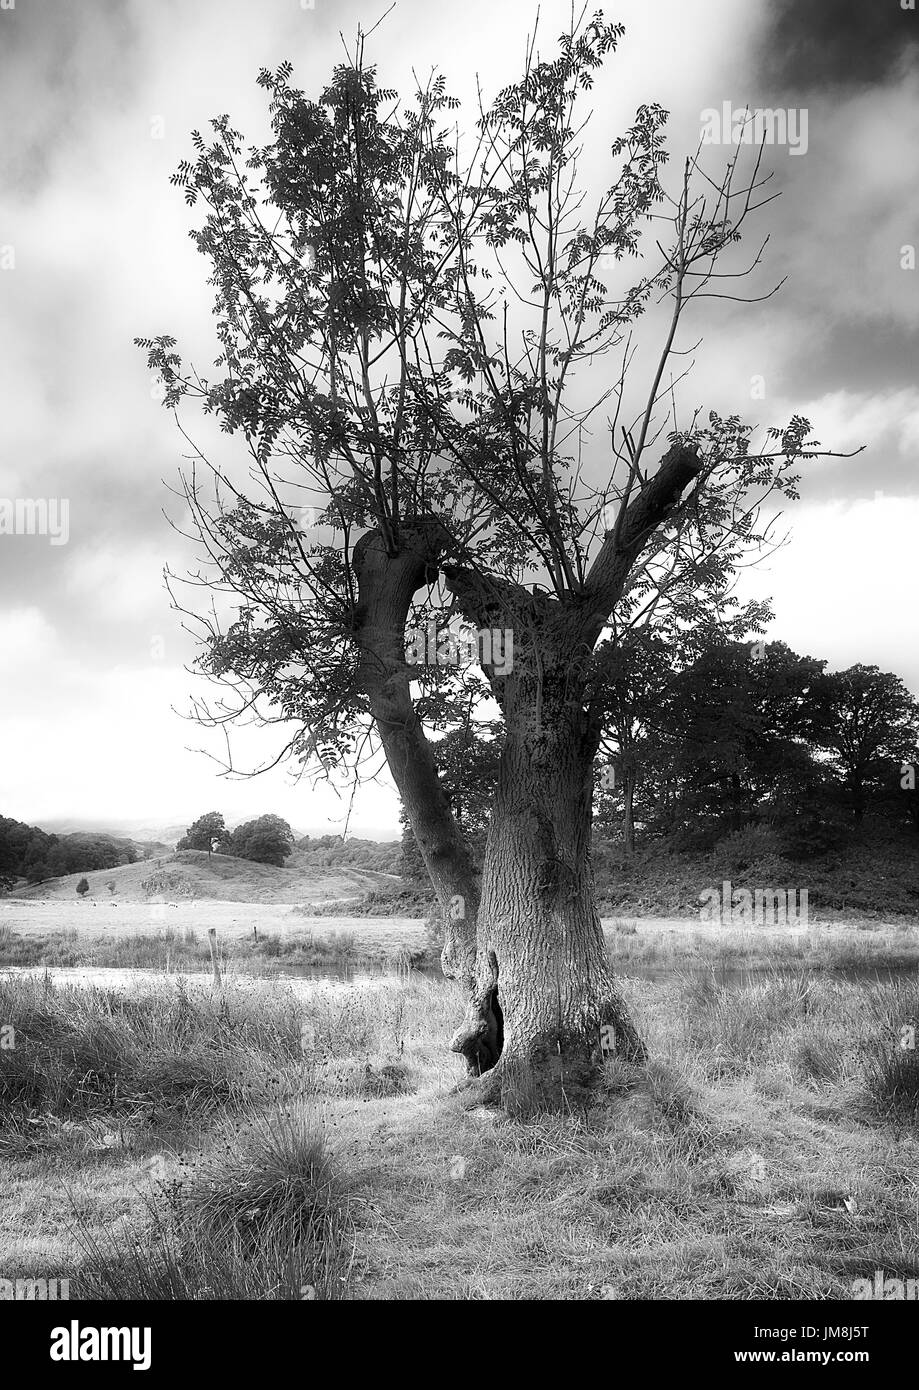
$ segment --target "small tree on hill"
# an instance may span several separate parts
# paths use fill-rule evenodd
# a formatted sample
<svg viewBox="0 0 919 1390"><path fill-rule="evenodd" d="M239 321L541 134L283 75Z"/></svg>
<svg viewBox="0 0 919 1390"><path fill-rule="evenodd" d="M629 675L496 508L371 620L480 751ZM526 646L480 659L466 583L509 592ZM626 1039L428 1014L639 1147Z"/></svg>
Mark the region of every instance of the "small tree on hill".
<svg viewBox="0 0 919 1390"><path fill-rule="evenodd" d="M76 886L76 893L83 899L89 891L89 884L86 877L82 877Z"/></svg>

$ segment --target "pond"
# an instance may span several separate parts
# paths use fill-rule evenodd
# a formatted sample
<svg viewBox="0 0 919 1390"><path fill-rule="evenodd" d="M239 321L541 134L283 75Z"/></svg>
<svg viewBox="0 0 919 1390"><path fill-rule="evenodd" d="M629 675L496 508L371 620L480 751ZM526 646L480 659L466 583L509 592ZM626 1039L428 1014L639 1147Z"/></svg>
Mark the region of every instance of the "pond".
<svg viewBox="0 0 919 1390"><path fill-rule="evenodd" d="M863 964L821 969L808 968L805 964L751 965L685 961L665 964L626 962L616 969L617 976L663 983L680 980L711 978L722 988L740 988L768 979L797 977L805 972L831 979L865 984L894 982L898 980L919 979L919 968L915 965L891 965ZM397 980L422 978L437 982L443 978L439 966L429 966L407 972L381 966L373 968L343 964L325 965L293 965L260 976L228 968L223 972L230 983L246 983L279 981L337 988L357 988L378 987ZM161 981L165 976L163 970L89 966L85 967L0 967L0 978L21 977L42 978L46 973L56 984L124 988L136 983ZM173 971L169 978L182 977L191 983L210 983L210 971Z"/></svg>
<svg viewBox="0 0 919 1390"><path fill-rule="evenodd" d="M861 964L819 969L801 964L723 964L719 962L704 962L646 963L626 961L614 967L618 977L637 978L657 982L688 978L714 977L716 983L725 988L740 987L768 978L798 976L805 970L828 977L855 982L888 982L898 979L919 978L919 967L915 965L893 965ZM323 965L319 966L292 966L272 974L272 978L289 979L295 978L349 985L366 985L395 977L395 971L382 966L375 970L344 965ZM438 964L411 970L411 975L437 981L443 978Z"/></svg>

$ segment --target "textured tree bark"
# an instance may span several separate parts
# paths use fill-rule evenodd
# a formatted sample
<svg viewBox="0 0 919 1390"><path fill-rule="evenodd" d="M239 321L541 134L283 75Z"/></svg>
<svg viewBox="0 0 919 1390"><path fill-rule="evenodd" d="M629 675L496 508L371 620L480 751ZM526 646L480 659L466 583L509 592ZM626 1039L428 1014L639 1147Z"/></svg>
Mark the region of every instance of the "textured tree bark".
<svg viewBox="0 0 919 1390"><path fill-rule="evenodd" d="M442 965L446 977L458 980L471 997L476 987L476 924L480 887L472 856L437 773L434 753L415 711L410 690L411 673L405 659L405 624L414 593L432 580L437 547L437 536L422 530L402 536L399 553L389 554L382 536L375 532L366 533L354 547L353 566L358 582L358 602L353 628L360 655L358 678L365 693L390 767L440 905L444 929ZM470 1070L477 1073L493 1065L500 1049L500 1024L486 1000L480 1036L470 1040L466 1059Z"/></svg>
<svg viewBox="0 0 919 1390"><path fill-rule="evenodd" d="M592 772L602 730L590 710L587 687L595 624L593 603L575 599L568 603L448 569L448 584L464 613L481 627L504 626L514 633L513 669L502 675L484 665L505 717L505 742L489 828L475 938L475 982L466 1015L452 1046L469 1055L489 1030L492 1015L501 1018L501 1054L480 1085L480 1095L505 1101L507 1089L526 1088L537 1101L552 1104L593 1081L603 1050L613 1048L638 1062L646 1055L611 971L595 902L591 868Z"/></svg>
<svg viewBox="0 0 919 1390"><path fill-rule="evenodd" d="M477 921L475 982L465 1020L452 1045L465 1053L489 1032L492 1017L501 1019L500 1056L479 1089L486 1098L504 1100L508 1089L525 1088L536 1102L550 1104L591 1083L604 1051L611 1048L637 1061L646 1056L610 968L594 895L590 853L594 758L600 736L585 707L581 643L571 614L530 611L512 619L516 633L531 632L531 643L515 655L515 671L498 687L507 729L487 843Z"/></svg>
<svg viewBox="0 0 919 1390"><path fill-rule="evenodd" d="M367 696L384 751L430 877L445 915L447 938L445 966L449 975L471 978L474 962L474 924L479 888L471 856L437 773L434 753L416 713L410 691L410 670L405 659L405 625L414 593L430 581L436 561L436 540L422 531L403 537L398 554L388 555L383 538L375 531L362 537L355 548L353 566L358 579L358 604L354 627L360 653L359 680ZM463 917L456 914L455 899L462 899L469 911Z"/></svg>

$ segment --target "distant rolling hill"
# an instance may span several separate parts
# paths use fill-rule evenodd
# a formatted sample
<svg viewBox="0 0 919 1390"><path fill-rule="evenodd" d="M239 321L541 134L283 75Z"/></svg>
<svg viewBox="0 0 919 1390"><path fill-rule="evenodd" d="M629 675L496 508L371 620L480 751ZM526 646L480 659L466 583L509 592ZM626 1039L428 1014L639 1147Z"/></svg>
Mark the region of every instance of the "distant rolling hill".
<svg viewBox="0 0 919 1390"><path fill-rule="evenodd" d="M185 851L112 869L73 874L14 891L12 898L79 901L75 886L85 875L91 889L87 900L122 902L180 902L192 900L299 904L358 901L371 888L400 882L396 876L364 868L345 866L321 867L307 861L307 856L295 850L283 869L225 855L194 851ZM110 893L108 883L116 885Z"/></svg>

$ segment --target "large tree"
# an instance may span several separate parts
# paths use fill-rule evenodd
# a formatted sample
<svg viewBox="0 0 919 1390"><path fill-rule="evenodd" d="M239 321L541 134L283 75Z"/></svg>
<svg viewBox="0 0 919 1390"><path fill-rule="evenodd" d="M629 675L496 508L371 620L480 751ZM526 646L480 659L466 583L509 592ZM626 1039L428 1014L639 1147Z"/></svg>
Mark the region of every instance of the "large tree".
<svg viewBox="0 0 919 1390"><path fill-rule="evenodd" d="M214 849L220 850L225 848L230 838L221 812L212 811L197 818L187 829L185 834L176 846L177 850L189 850L206 851L210 857Z"/></svg>
<svg viewBox="0 0 919 1390"><path fill-rule="evenodd" d="M227 849L230 854L257 862L283 867L286 859L292 854L294 846L294 836L290 826L284 819L272 814L266 814L256 819L242 824L229 835Z"/></svg>
<svg viewBox="0 0 919 1390"><path fill-rule="evenodd" d="M662 694L645 757L654 771L652 776L668 785L668 797L660 797L660 830L692 827L696 845L742 827L756 816L774 821L783 807L806 798L821 775L807 744L810 692L825 663L797 655L782 642L721 642L712 644L672 679Z"/></svg>
<svg viewBox="0 0 919 1390"><path fill-rule="evenodd" d="M855 825L861 825L870 803L883 791L885 781L915 754L919 732L919 704L896 674L882 671L877 667L858 664L839 672L824 672L813 688L810 736L815 745L826 752L842 787Z"/></svg>
<svg viewBox="0 0 919 1390"><path fill-rule="evenodd" d="M690 415L678 428L673 367L684 311L701 295L735 297L743 266L732 259L745 222L766 199L756 151L745 176L736 157L713 179L689 157L670 192L664 182L663 108L648 104L609 149L610 176L591 203L577 172L591 83L623 31L597 17L576 23L546 60L529 47L523 76L480 111L465 140L450 123L456 104L437 75L404 108L364 61L362 40L316 101L293 87L290 64L258 78L269 96L272 142L252 150L224 116L175 175L190 205L204 210L191 235L210 266L221 354L212 377L186 366L171 337L140 340L164 380L169 408L199 403L247 448L249 477L200 454L183 480L191 534L203 547L207 605L176 601L203 621L201 668L222 686L217 702L198 705L198 716L220 726L242 714L290 729L278 754L325 767L366 760L368 740L384 752L445 915L444 973L463 982L469 1007L453 1041L488 1096L521 1070L548 1093L588 1076L610 1038L631 1058L644 1052L608 964L589 866L593 766L602 733L604 683L621 621L723 600L734 559L763 541L759 506L774 491L794 495L796 463L812 452L808 422L797 417L753 446L753 427L734 417ZM497 704L506 727L481 876L437 772L436 734L460 725L473 699ZM482 635L475 662L437 648L417 662L419 634L439 633L453 619ZM650 305L667 318L641 384L640 319Z"/></svg>

